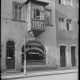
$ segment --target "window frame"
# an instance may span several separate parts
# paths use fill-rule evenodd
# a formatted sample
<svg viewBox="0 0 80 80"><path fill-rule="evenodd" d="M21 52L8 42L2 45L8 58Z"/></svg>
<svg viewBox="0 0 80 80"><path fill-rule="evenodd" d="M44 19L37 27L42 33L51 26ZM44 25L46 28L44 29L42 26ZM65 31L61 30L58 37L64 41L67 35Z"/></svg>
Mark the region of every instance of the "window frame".
<svg viewBox="0 0 80 80"><path fill-rule="evenodd" d="M60 4L66 5L72 7L73 5L73 1L71 0L59 0L59 2L58 0L59 4Z"/></svg>
<svg viewBox="0 0 80 80"><path fill-rule="evenodd" d="M44 13L44 16L45 16L45 9L44 10L41 10L41 7L45 8L41 5L34 4L34 3L31 5L31 19L33 19L33 20L40 20L40 21L45 21L45 17L44 17L44 19L41 19L41 13ZM36 15L36 13L34 14L34 10L36 12L36 10L39 10L40 14L39 14L39 19L36 18L34 18L34 15ZM32 5L34 6L32 7ZM33 17L32 14L33 14ZM39 7L39 6L41 6ZM35 7L33 8L33 7ZM33 12L33 13L32 12ZM37 17L37 16L36 17Z"/></svg>
<svg viewBox="0 0 80 80"><path fill-rule="evenodd" d="M71 8L73 4L72 0L65 0L67 6L71 6Z"/></svg>
<svg viewBox="0 0 80 80"><path fill-rule="evenodd" d="M66 30L65 21L65 17L58 17L58 30Z"/></svg>
<svg viewBox="0 0 80 80"><path fill-rule="evenodd" d="M59 0L59 4L64 4L65 6L65 0Z"/></svg>
<svg viewBox="0 0 80 80"><path fill-rule="evenodd" d="M66 23L67 31L73 31L72 21L72 19L66 19ZM71 26L72 28L72 29L70 28ZM68 25L68 26L67 27L67 25Z"/></svg>
<svg viewBox="0 0 80 80"><path fill-rule="evenodd" d="M23 9L19 10L19 6L22 6L22 3L17 2L13 2L12 9L13 7L12 16L12 20L18 21L22 21L22 10ZM18 6L17 13L18 11L17 18L15 18L15 7L14 9L15 5L16 5ZM21 14L19 16L19 11Z"/></svg>
<svg viewBox="0 0 80 80"><path fill-rule="evenodd" d="M45 25L53 25L51 24L52 18L52 11L49 9L45 9ZM47 18L49 18L49 22L47 24L46 21L46 11L49 11L50 12L50 16Z"/></svg>

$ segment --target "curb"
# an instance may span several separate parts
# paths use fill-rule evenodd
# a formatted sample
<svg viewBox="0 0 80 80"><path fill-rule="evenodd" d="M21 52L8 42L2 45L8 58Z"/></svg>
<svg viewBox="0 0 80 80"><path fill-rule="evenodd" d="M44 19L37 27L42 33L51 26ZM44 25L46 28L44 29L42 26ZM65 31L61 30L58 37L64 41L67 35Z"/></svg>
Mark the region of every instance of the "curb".
<svg viewBox="0 0 80 80"><path fill-rule="evenodd" d="M56 71L50 71L38 72L32 72L34 73L28 72L27 75L22 74L18 75L6 76L2 76L2 80L7 80L14 79L25 78L34 77L45 76L54 75L58 75L67 74L78 73L78 69L76 70L68 70Z"/></svg>

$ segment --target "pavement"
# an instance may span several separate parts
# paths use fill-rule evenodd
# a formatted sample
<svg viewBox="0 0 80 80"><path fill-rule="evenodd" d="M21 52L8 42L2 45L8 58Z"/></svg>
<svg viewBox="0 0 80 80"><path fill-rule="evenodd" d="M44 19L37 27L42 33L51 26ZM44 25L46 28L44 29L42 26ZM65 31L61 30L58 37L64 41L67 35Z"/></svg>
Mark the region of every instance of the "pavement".
<svg viewBox="0 0 80 80"><path fill-rule="evenodd" d="M40 76L44 76L47 75L45 76L50 75L56 75L65 74L74 73L78 73L78 69L69 69L65 70L53 70L39 71L31 71L26 73L26 74L25 76L23 72L11 73L7 73L1 74L1 79L4 80L18 79L32 77Z"/></svg>

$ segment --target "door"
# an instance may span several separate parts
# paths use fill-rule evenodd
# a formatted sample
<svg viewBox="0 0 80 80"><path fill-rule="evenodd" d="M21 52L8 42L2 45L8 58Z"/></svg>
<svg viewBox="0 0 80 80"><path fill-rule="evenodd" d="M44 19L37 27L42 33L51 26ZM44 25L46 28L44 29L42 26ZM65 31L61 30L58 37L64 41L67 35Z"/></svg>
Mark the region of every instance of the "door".
<svg viewBox="0 0 80 80"><path fill-rule="evenodd" d="M71 58L72 66L76 66L76 62L75 53L75 47L73 45L71 48Z"/></svg>
<svg viewBox="0 0 80 80"><path fill-rule="evenodd" d="M66 66L65 53L65 46L60 46L60 63L61 67L65 67Z"/></svg>
<svg viewBox="0 0 80 80"><path fill-rule="evenodd" d="M7 54L6 57L6 61L7 69L15 69L15 46L13 41L8 41L7 44L7 49L6 47L7 51L6 49Z"/></svg>

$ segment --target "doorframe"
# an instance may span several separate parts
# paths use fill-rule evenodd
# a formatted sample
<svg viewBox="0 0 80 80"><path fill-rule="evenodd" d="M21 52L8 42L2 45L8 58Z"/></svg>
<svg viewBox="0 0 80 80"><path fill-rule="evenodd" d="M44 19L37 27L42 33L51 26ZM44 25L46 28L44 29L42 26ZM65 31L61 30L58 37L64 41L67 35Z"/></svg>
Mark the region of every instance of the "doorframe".
<svg viewBox="0 0 80 80"><path fill-rule="evenodd" d="M67 58L68 54L67 53L68 49L68 45L67 45L63 43L58 45L58 48L59 52L58 50L59 55L58 53L59 57L58 55L59 61L59 67L61 67L62 69L60 62L61 64L60 59L60 46L65 46L65 67L67 67L68 61L68 56ZM63 68L64 68L64 67L63 66Z"/></svg>
<svg viewBox="0 0 80 80"><path fill-rule="evenodd" d="M77 48L78 48L77 45L73 44L71 45L70 46L70 56L71 56L71 48L72 46L75 47L75 63L77 66L77 54L76 56ZM72 66L72 62L71 57L70 57L71 62L71 66L74 67L76 66Z"/></svg>
<svg viewBox="0 0 80 80"><path fill-rule="evenodd" d="M14 43L14 70L16 65L15 64L16 63L15 60L15 51L16 45L15 44L16 42L11 38L12 39L8 39L6 42L6 45L8 41L10 41L14 42ZM6 47L6 69L8 69L7 66L7 44Z"/></svg>

